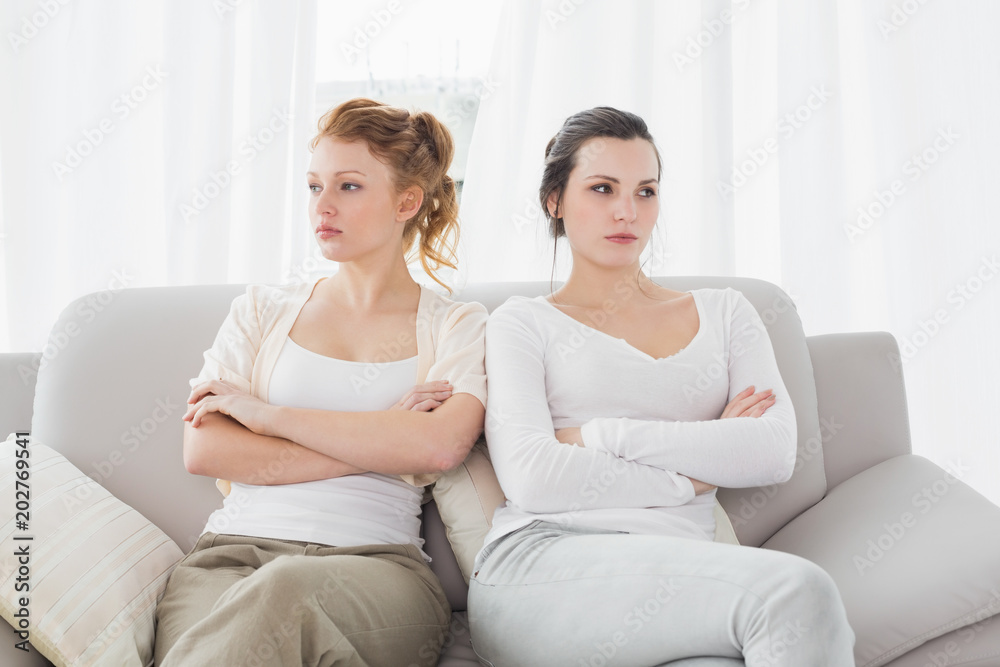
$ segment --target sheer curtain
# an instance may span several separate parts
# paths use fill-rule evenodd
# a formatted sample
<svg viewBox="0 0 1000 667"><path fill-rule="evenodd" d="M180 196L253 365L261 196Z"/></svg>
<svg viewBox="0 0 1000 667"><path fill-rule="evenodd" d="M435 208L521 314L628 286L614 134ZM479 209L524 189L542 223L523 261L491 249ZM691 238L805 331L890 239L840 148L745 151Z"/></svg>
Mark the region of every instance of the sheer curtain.
<svg viewBox="0 0 1000 667"><path fill-rule="evenodd" d="M943 465L959 465L965 481L1000 504L1000 449L991 414L999 401L1000 353L994 341L1000 325L1000 226L986 189L997 177L1000 46L994 38L1000 6L985 0L961 0L947 4L861 0L636 2L535 0L505 3L490 72L497 91L482 102L471 146L463 201L463 280L470 282L501 279L546 280L553 274L551 249L536 198L544 146L568 114L599 104L636 111L648 121L664 160L660 222L645 266L654 275L714 274L755 276L781 285L796 301L808 334L887 329L900 340L915 451ZM566 275L568 249L560 246L555 278Z"/></svg>
<svg viewBox="0 0 1000 667"><path fill-rule="evenodd" d="M289 3L191 0L108 1L96 3L6 1L0 11L6 37L0 60L4 91L0 99L0 302L0 350L42 350L50 325L67 302L88 292L108 288L250 281L281 282L292 269L288 257L304 256L308 237L302 180L308 161L306 139L314 129L316 0Z"/></svg>

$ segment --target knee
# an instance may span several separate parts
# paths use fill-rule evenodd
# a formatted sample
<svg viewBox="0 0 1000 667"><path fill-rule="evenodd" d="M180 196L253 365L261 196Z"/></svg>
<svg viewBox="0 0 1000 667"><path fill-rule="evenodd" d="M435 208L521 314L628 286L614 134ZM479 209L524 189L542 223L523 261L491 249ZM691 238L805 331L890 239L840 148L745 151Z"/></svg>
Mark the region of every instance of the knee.
<svg viewBox="0 0 1000 667"><path fill-rule="evenodd" d="M837 584L826 570L809 560L795 556L785 569L789 593L784 603L797 619L798 624L814 627L837 628L849 630L845 608Z"/></svg>
<svg viewBox="0 0 1000 667"><path fill-rule="evenodd" d="M828 572L814 562L801 558L796 558L794 567L790 568L789 575L798 597L802 599L805 606L822 609L831 608L842 608L842 603L838 587Z"/></svg>

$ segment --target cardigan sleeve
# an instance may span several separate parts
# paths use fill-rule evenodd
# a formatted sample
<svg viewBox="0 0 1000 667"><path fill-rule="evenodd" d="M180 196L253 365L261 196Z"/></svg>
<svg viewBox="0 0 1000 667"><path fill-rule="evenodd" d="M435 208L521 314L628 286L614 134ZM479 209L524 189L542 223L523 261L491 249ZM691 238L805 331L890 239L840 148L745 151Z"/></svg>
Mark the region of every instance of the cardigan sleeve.
<svg viewBox="0 0 1000 667"><path fill-rule="evenodd" d="M695 496L692 481L673 472L620 458L606 451L561 443L556 439L546 391L545 345L530 311L509 300L491 315L487 325L486 365L490 384L486 429L489 452L501 486L507 498L521 510L542 513L611 508L632 508L683 505Z"/></svg>
<svg viewBox="0 0 1000 667"><path fill-rule="evenodd" d="M421 382L444 380L452 384L452 394L467 393L476 397L485 407L487 400L487 384L484 358L485 350L485 328L488 315L485 306L476 302L451 304L443 317L443 321L433 333L434 347L434 360L426 376ZM427 486L441 477L441 473L400 474L402 480L414 486Z"/></svg>
<svg viewBox="0 0 1000 667"><path fill-rule="evenodd" d="M485 332L488 315L486 308L478 302L457 303L450 309L436 338L433 363L429 370L425 381L445 380L451 383L454 393L468 393L476 397L485 407L487 398L487 383L484 358L485 354Z"/></svg>
<svg viewBox="0 0 1000 667"><path fill-rule="evenodd" d="M742 294L730 289L728 313L729 319L728 361L729 391L727 403L748 386L754 385L758 391L771 388L777 400L760 418L732 418L703 421L654 421L625 418L593 418L580 428L584 446L607 452L626 460L677 472L713 485L732 488L765 485L789 480L794 466L797 431L793 405L778 370L772 346L763 323L754 308Z"/></svg>
<svg viewBox="0 0 1000 667"><path fill-rule="evenodd" d="M235 298L231 305L229 313L223 322L210 349L204 353L204 364L198 376L190 380L189 384L193 387L197 384L214 379L221 380L241 391L251 393L251 381L254 364L260 349L262 337L258 307L258 287L249 285L245 293ZM216 486L223 495L228 496L231 491L231 484L230 480L216 479Z"/></svg>
<svg viewBox="0 0 1000 667"><path fill-rule="evenodd" d="M210 380L221 380L243 392L251 393L251 381L254 364L261 346L262 334L259 316L257 311L258 301L255 286L248 286L246 292L233 300L229 313L223 322L211 347L204 354L204 364L198 376L189 381L191 386Z"/></svg>

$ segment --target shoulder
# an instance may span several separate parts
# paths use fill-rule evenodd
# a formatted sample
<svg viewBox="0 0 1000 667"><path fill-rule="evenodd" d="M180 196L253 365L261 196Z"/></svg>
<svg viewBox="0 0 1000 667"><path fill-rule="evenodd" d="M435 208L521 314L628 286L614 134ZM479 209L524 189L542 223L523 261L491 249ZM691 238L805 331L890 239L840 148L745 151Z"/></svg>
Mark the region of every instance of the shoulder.
<svg viewBox="0 0 1000 667"><path fill-rule="evenodd" d="M534 327L538 326L539 318L544 317L544 313L553 308L543 296L535 297L528 297L515 295L510 297L490 314L490 324L515 321L529 324Z"/></svg>
<svg viewBox="0 0 1000 667"><path fill-rule="evenodd" d="M737 289L730 287L723 288L701 288L690 291L699 305L710 314L715 314L730 318L738 311L747 309L754 310L748 299Z"/></svg>
<svg viewBox="0 0 1000 667"><path fill-rule="evenodd" d="M467 333L477 335L483 335L488 317L488 312L484 305L478 302L468 302L456 301L437 293L426 287L421 287L421 298L417 314L418 326L425 326L429 328L434 336L458 333Z"/></svg>

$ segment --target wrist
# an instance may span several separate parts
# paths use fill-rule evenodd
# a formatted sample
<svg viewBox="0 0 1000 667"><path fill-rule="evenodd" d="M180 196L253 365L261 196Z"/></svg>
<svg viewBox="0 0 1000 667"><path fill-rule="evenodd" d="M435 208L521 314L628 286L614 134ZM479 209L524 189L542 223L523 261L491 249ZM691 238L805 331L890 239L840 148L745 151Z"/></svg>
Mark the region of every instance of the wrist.
<svg viewBox="0 0 1000 667"><path fill-rule="evenodd" d="M287 423L287 406L278 406L266 404L263 421L264 435L272 437L285 437L283 434L283 425Z"/></svg>

